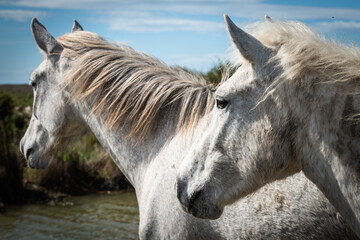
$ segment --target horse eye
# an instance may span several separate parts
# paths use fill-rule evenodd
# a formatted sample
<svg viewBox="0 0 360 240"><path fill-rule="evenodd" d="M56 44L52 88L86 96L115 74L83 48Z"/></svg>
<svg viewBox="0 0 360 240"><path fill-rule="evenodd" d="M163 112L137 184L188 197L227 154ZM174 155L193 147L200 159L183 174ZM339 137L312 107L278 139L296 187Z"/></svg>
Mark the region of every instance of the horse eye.
<svg viewBox="0 0 360 240"><path fill-rule="evenodd" d="M36 82L35 81L31 81L30 84L35 90L36 88Z"/></svg>
<svg viewBox="0 0 360 240"><path fill-rule="evenodd" d="M217 108L222 109L223 109L228 105L228 101L219 99L216 99L216 102Z"/></svg>

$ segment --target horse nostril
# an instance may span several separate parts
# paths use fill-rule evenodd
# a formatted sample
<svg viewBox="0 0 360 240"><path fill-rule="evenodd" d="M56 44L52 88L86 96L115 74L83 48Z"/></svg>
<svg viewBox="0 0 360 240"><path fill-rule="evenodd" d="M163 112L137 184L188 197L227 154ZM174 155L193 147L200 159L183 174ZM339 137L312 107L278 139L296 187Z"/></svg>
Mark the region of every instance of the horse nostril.
<svg viewBox="0 0 360 240"><path fill-rule="evenodd" d="M189 212L191 212L191 210L193 207L196 199L198 199L201 194L202 191L200 190L196 192L190 197L187 208L188 213Z"/></svg>
<svg viewBox="0 0 360 240"><path fill-rule="evenodd" d="M202 192L202 190L199 190L195 192L190 196L189 194L188 196L188 187L187 183L179 179L177 179L176 183L177 197L180 202L183 209L189 213L191 213L191 211L194 205L196 200L198 199Z"/></svg>
<svg viewBox="0 0 360 240"><path fill-rule="evenodd" d="M24 146L20 141L20 151L24 156Z"/></svg>
<svg viewBox="0 0 360 240"><path fill-rule="evenodd" d="M177 197L179 201L180 199L180 202L182 202L183 194L186 190L187 189L186 184L184 184L181 180L177 179L175 185L175 186L177 193Z"/></svg>
<svg viewBox="0 0 360 240"><path fill-rule="evenodd" d="M32 149L30 148L26 150L26 154L25 157L28 161L29 159L29 157L32 151Z"/></svg>

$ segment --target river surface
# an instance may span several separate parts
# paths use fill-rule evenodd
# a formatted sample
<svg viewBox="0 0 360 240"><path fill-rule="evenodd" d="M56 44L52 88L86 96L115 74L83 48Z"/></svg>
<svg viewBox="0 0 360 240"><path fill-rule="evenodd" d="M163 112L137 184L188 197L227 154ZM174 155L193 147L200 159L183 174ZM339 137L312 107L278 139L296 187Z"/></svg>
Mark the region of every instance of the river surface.
<svg viewBox="0 0 360 240"><path fill-rule="evenodd" d="M33 204L18 206L8 206L5 213L0 213L0 239L12 239L16 240L25 239L98 239L138 239L138 233L139 213L135 193L132 192L128 193L120 193L89 195L78 197L72 197L67 199L74 204L71 206L51 206L47 205Z"/></svg>

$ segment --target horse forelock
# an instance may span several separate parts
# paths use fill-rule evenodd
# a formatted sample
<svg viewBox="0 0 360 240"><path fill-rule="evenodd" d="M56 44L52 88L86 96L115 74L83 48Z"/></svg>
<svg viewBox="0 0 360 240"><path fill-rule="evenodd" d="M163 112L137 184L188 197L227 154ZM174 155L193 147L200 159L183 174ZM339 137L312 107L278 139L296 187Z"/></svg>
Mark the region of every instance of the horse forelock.
<svg viewBox="0 0 360 240"><path fill-rule="evenodd" d="M302 82L309 73L316 75L318 80L329 83L343 83L357 86L356 93L360 92L357 82L360 75L360 52L358 47L353 44L348 45L327 39L323 36L316 33L304 24L293 21L281 21L273 20L254 23L246 27L247 31L267 47L274 50L275 54L268 62L274 63L283 69L283 73L274 82L273 87L275 87L284 81L296 81L302 84L311 84L310 82L306 83ZM237 51L236 54L232 54L233 60L237 64L241 64L242 60Z"/></svg>
<svg viewBox="0 0 360 240"><path fill-rule="evenodd" d="M190 130L194 128L201 117L210 111L214 104L212 87L206 84L204 79L180 69L171 68L154 58L134 50L130 46L111 44L96 34L83 31L61 36L57 40L65 49L64 54L74 61L66 77L64 83L72 93L75 99L81 100L90 99L93 105L92 112L97 115L102 115L108 128L118 128L127 123L129 127L127 137L135 137L141 140L158 129L160 123L164 118L171 119L171 132L174 133L182 129Z"/></svg>

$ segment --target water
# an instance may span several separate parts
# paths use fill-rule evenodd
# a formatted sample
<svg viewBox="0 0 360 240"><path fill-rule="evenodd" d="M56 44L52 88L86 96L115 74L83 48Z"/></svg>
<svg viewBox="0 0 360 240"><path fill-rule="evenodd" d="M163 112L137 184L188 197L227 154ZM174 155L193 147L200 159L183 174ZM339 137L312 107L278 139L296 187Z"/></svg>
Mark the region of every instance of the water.
<svg viewBox="0 0 360 240"><path fill-rule="evenodd" d="M0 213L0 239L12 239L16 240L25 239L121 239L138 239L138 231L139 213L135 193L113 193L109 195L89 195L81 197L72 197L68 200L73 202L73 206L55 206L31 204L22 206L8 206L6 213Z"/></svg>

